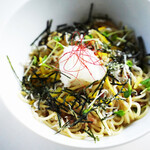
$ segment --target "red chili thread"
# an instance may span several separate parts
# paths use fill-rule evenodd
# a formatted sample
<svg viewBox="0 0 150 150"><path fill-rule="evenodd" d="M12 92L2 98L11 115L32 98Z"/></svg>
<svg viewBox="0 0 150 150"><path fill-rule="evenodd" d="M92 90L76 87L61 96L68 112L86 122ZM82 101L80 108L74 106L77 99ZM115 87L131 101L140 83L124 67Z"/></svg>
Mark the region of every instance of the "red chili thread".
<svg viewBox="0 0 150 150"><path fill-rule="evenodd" d="M72 37L71 46L73 46L71 52L67 52L60 57L59 60L60 61L60 59L66 55L70 54L69 55L65 60L61 61L61 62L65 62L65 63L63 67L64 71L63 73L66 73L72 76L76 79L82 84L82 83L78 78L79 72L84 69L86 68L91 76L95 80L91 72L87 66L86 63L87 63L95 65L100 65L103 69L105 71L104 67L101 65L103 65L99 60L92 56L90 54L86 47L90 46L90 44L92 48L92 42L97 42L94 40L92 40L88 42L86 42L86 44L82 42L84 38L85 34L81 39L81 37L80 33L76 31L77 32L74 32ZM69 59L72 57L77 57L77 59L74 65L70 68L66 68L67 63L69 63ZM74 46L73 43L73 39L76 33L78 34L79 38L79 40L76 40ZM81 65L81 68L74 70L72 69L77 65L78 61ZM71 73L73 72L77 72L76 76L75 76L72 74ZM90 50L95 52L96 51L95 48L94 49ZM85 57L89 57L87 58L91 60L86 60ZM101 58L100 59L101 61Z"/></svg>

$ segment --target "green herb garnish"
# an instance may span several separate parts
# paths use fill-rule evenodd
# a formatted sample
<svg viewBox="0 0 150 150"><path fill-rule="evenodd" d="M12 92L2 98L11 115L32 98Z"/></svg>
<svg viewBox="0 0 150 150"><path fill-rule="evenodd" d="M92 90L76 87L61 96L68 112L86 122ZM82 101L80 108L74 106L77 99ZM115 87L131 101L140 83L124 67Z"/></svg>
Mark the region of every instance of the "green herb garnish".
<svg viewBox="0 0 150 150"><path fill-rule="evenodd" d="M118 36L115 34L114 34L111 39L112 41L116 41Z"/></svg>
<svg viewBox="0 0 150 150"><path fill-rule="evenodd" d="M150 87L149 88L148 86L147 91L150 91Z"/></svg>
<svg viewBox="0 0 150 150"><path fill-rule="evenodd" d="M39 65L42 66L52 69L52 67L50 67L50 66L46 64L47 56L46 54L42 59L42 63Z"/></svg>
<svg viewBox="0 0 150 150"><path fill-rule="evenodd" d="M132 67L133 66L133 62L131 60L127 60L126 63L129 67Z"/></svg>
<svg viewBox="0 0 150 150"><path fill-rule="evenodd" d="M58 36L54 36L53 39L58 42L62 39Z"/></svg>
<svg viewBox="0 0 150 150"><path fill-rule="evenodd" d="M129 90L124 92L124 97L127 98L131 95L131 91Z"/></svg>
<svg viewBox="0 0 150 150"><path fill-rule="evenodd" d="M127 98L132 94L132 87L128 82L128 90L124 92L124 97Z"/></svg>
<svg viewBox="0 0 150 150"><path fill-rule="evenodd" d="M47 59L47 55L46 55L42 58L42 62L43 62Z"/></svg>
<svg viewBox="0 0 150 150"><path fill-rule="evenodd" d="M33 65L36 65L37 63L37 57L35 55L33 58Z"/></svg>
<svg viewBox="0 0 150 150"><path fill-rule="evenodd" d="M109 32L108 31L104 31L102 34L106 37L108 37Z"/></svg>
<svg viewBox="0 0 150 150"><path fill-rule="evenodd" d="M62 44L59 43L59 46L62 50L64 48Z"/></svg>
<svg viewBox="0 0 150 150"><path fill-rule="evenodd" d="M144 85L147 91L150 91L150 78L149 78L147 79L146 79L142 81L141 82L142 85Z"/></svg>
<svg viewBox="0 0 150 150"><path fill-rule="evenodd" d="M146 79L142 81L141 80L141 84L145 86L147 88L149 88L150 86L150 78Z"/></svg>
<svg viewBox="0 0 150 150"><path fill-rule="evenodd" d="M48 65L44 63L43 63L40 65L51 69L53 68Z"/></svg>
<svg viewBox="0 0 150 150"><path fill-rule="evenodd" d="M92 108L92 105L91 107L84 110L83 113L84 114L85 114L89 113Z"/></svg>
<svg viewBox="0 0 150 150"><path fill-rule="evenodd" d="M93 37L93 35L89 34L90 35L85 35L84 38L87 39L92 39Z"/></svg>
<svg viewBox="0 0 150 150"><path fill-rule="evenodd" d="M113 113L120 117L124 116L125 115L125 111L121 110L118 111Z"/></svg>

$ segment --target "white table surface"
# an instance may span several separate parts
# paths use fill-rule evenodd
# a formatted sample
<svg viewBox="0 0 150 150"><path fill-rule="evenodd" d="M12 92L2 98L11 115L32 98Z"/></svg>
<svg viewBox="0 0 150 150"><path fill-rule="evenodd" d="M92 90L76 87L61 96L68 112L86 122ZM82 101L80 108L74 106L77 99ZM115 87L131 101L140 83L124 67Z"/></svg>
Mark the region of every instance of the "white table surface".
<svg viewBox="0 0 150 150"><path fill-rule="evenodd" d="M73 148L60 145L47 140L42 137L41 137L27 128L14 117L5 106L0 97L0 150L75 150L78 148ZM0 30L1 30L4 23L20 6L24 4L27 0L0 0ZM131 149L138 150L149 150L150 148L150 133L148 133L148 134L136 140L126 144L117 147L109 148L109 150L133 150Z"/></svg>

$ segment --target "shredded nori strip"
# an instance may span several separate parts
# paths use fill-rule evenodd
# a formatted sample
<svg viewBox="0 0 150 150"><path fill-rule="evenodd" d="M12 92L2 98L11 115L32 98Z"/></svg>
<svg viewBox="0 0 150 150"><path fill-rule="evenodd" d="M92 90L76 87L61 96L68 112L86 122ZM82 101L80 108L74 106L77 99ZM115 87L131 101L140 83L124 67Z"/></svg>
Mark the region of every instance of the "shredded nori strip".
<svg viewBox="0 0 150 150"><path fill-rule="evenodd" d="M144 42L142 37L140 37L142 36L138 37L139 51L140 51L139 60L140 64L139 65L142 69L143 67L143 65L144 59L146 55L146 50Z"/></svg>
<svg viewBox="0 0 150 150"><path fill-rule="evenodd" d="M31 44L31 46L45 33L46 33L46 37L45 35L44 39L47 39L48 34L49 35L52 23L52 20L48 20L47 23L46 29L41 33L39 35ZM43 39L42 38L42 40L43 40Z"/></svg>
<svg viewBox="0 0 150 150"><path fill-rule="evenodd" d="M58 25L56 30L58 31L62 28L67 26L67 24L60 24L62 25Z"/></svg>
<svg viewBox="0 0 150 150"><path fill-rule="evenodd" d="M89 14L88 19L86 23L91 23L92 19L92 15L93 9L94 4L92 2L91 4Z"/></svg>

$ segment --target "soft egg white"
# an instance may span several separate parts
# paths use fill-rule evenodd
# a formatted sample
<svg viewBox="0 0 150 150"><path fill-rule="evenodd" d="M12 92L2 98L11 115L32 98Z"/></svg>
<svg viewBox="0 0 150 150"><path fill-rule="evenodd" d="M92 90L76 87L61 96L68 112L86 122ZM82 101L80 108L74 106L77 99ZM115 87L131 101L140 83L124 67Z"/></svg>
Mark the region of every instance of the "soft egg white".
<svg viewBox="0 0 150 150"><path fill-rule="evenodd" d="M64 49L63 53L60 57L59 62L59 68L61 73L61 80L65 87L68 87L72 85L84 84L88 82L89 83L91 83L95 81L96 80L100 80L105 76L106 72L106 68L103 64L103 60L101 60L95 55L93 51L82 46L69 46L65 48Z"/></svg>

